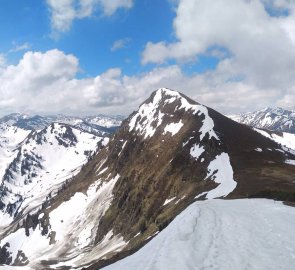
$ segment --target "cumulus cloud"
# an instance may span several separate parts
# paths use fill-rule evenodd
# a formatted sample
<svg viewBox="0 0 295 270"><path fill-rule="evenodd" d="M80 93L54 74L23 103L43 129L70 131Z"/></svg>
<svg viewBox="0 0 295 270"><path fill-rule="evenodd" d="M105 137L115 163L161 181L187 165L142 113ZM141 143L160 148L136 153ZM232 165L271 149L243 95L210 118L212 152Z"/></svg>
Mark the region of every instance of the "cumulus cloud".
<svg viewBox="0 0 295 270"><path fill-rule="evenodd" d="M286 0L202 0L180 0L177 9L173 25L177 42L169 43L162 41L155 43L148 42L142 56L142 63L162 63L169 59L175 59L179 61L194 61L198 55L205 54L213 47L217 46L229 51L228 61L223 63L223 68L227 70L228 77L232 78L237 77L242 78L249 83L261 88L284 88L289 87L295 83L295 77L293 73L295 66L295 2ZM277 10L283 10L283 13L278 13Z"/></svg>
<svg viewBox="0 0 295 270"><path fill-rule="evenodd" d="M227 71L228 66L226 58L221 62L216 70L204 73L187 76L178 65L155 68L148 72L132 76L125 76L119 68L110 69L94 77L78 79L76 75L79 71L79 61L74 55L66 54L58 50L51 50L46 52L26 52L17 65L4 66L0 71L0 94L1 98L0 105L2 115L11 112L19 112L49 114L50 113L79 114L95 114L99 113L116 114L128 114L147 98L151 92L161 87L166 87L180 91L186 94L199 102L212 107L224 113L256 109L265 106L275 106L292 107L295 103L294 87L278 90L271 87L261 89L254 84L244 82L240 80L228 80Z"/></svg>
<svg viewBox="0 0 295 270"><path fill-rule="evenodd" d="M128 9L133 6L133 0L47 0L47 4L50 10L51 14L51 24L54 31L60 32L64 32L68 31L71 27L72 23L75 19L81 19L92 15L96 9L100 8L105 16L110 16L114 14L118 9L123 8Z"/></svg>

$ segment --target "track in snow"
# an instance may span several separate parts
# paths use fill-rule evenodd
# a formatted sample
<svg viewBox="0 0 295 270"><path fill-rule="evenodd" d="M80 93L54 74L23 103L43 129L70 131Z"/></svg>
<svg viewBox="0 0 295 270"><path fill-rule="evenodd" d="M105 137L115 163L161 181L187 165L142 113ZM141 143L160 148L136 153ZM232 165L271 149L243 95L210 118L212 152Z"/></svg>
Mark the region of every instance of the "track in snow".
<svg viewBox="0 0 295 270"><path fill-rule="evenodd" d="M212 200L195 202L184 211L164 230L149 243L136 253L108 267L103 270L160 270L167 269L171 270L222 269L230 270L243 269L294 269L295 261L295 208L286 206L281 203L263 199L245 199L241 200Z"/></svg>

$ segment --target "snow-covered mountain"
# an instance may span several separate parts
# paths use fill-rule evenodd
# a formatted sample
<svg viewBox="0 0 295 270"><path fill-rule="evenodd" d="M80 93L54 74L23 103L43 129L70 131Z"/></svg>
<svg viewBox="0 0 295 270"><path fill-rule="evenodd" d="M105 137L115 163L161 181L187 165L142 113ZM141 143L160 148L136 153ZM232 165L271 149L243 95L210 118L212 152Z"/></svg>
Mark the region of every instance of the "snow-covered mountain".
<svg viewBox="0 0 295 270"><path fill-rule="evenodd" d="M98 115L96 116L89 116L84 118L84 122L85 121L89 123L104 127L109 128L113 127L120 126L125 117L121 116L112 116L112 117L104 115Z"/></svg>
<svg viewBox="0 0 295 270"><path fill-rule="evenodd" d="M251 113L248 113L236 115L229 115L230 118L237 122L248 125L261 134L266 137L270 139L291 150L295 151L295 111L290 111L279 108L273 109L269 108L265 108L265 109Z"/></svg>
<svg viewBox="0 0 295 270"><path fill-rule="evenodd" d="M6 215L14 216L11 220L5 217L6 225L0 232L0 263L12 265L25 265L33 269L99 269L135 252L158 234L169 245L165 232L179 229L179 219L192 209L188 207L197 200L205 200L204 212L212 213L228 207L218 206L210 200L219 198L236 199L258 197L283 200L289 203L294 202L294 194L295 154L276 142L267 138L246 125L242 125L195 101L178 92L163 88L156 91L133 113L125 120L106 146L98 148L97 153L89 158L82 168L80 161L83 157L86 162L86 155L77 149L78 142L88 141L83 147L92 147L91 138L83 135L81 139L78 133L84 134L81 129L67 125L55 123L40 131L33 132L23 140L21 136L17 136L20 145L14 149L12 158L14 164L2 183L4 191L2 203ZM231 219L225 218L225 225L232 224L231 220L248 221L256 215L240 216L240 210L246 212L247 207L232 206L230 211L235 211L235 216ZM187 232L195 231L198 214L193 216L194 223L189 220L183 224L185 237L183 241L191 237ZM215 238L221 225L213 214L210 230ZM183 254L186 262L193 260L191 251ZM280 233L281 223L277 227L273 227L273 233ZM48 164L46 160L56 156L56 161ZM252 249L247 248L245 257L251 256ZM255 235L261 241L265 241L265 235ZM23 164L22 159L26 155L29 164ZM187 263L178 269L191 269ZM214 242L209 240L213 247L210 252L215 251ZM244 241L240 246L235 246L236 250L243 247ZM39 193L43 199L46 194L46 200L40 200ZM248 239L253 238L250 230ZM13 206L6 208L11 201ZM77 162L70 159L77 157ZM200 233L195 238L202 237ZM69 179L63 175L70 175ZM182 212L181 216L173 221Z"/></svg>
<svg viewBox="0 0 295 270"><path fill-rule="evenodd" d="M122 116L110 116L102 115L82 117L60 115L44 116L37 115L31 116L24 114L14 113L0 118L0 126L2 125L15 126L22 129L27 130L39 130L43 129L49 125L54 122L59 123L67 124L96 135L100 136L104 136L108 134L112 134L120 125L124 117Z"/></svg>
<svg viewBox="0 0 295 270"><path fill-rule="evenodd" d="M13 221L16 216L26 209L26 213L39 206L44 203L44 199L56 192L60 189L64 182L78 173L82 165L86 163L91 156L104 145L108 143L108 138L121 122L120 117L99 116L83 118L59 115L55 116L32 116L14 113L6 116L0 119L0 210L0 226L5 226Z"/></svg>
<svg viewBox="0 0 295 270"><path fill-rule="evenodd" d="M6 168L1 180L0 207L2 211L0 214L0 225L5 226L12 222L14 218L25 210L26 214L36 207L40 207L46 198L59 190L64 182L69 180L78 173L82 165L100 148L99 143L106 146L108 138L99 137L64 124L53 123L49 126L41 131L33 131L20 143L7 156Z"/></svg>
<svg viewBox="0 0 295 270"><path fill-rule="evenodd" d="M237 122L261 129L266 129L274 131L291 133L295 134L295 111L287 110L280 108L266 108L253 112L243 113L235 115L229 115L230 118Z"/></svg>

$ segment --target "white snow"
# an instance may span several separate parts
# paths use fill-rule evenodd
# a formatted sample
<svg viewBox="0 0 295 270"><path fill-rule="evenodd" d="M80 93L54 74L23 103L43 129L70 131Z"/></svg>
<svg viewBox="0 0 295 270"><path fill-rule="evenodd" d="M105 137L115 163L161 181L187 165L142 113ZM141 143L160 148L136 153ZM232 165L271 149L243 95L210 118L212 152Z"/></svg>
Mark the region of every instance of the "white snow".
<svg viewBox="0 0 295 270"><path fill-rule="evenodd" d="M106 167L100 171L99 172L97 175L98 176L104 173L108 168L109 167Z"/></svg>
<svg viewBox="0 0 295 270"><path fill-rule="evenodd" d="M209 163L208 169L207 180L210 176L214 181L219 184L215 189L209 191L207 194L206 198L209 199L217 198L226 196L234 190L237 184L235 180L233 178L233 170L231 166L230 161L228 154L224 153L218 155L214 160Z"/></svg>
<svg viewBox="0 0 295 270"><path fill-rule="evenodd" d="M15 150L22 141L27 137L30 132L31 131L21 129L14 126L10 126L5 124L1 124L3 125L0 125L0 185L2 181L2 177L4 174L6 169L16 156L16 154L17 154Z"/></svg>
<svg viewBox="0 0 295 270"><path fill-rule="evenodd" d="M171 202L177 198L175 197L171 197L173 198L166 199L163 205L164 206L170 203Z"/></svg>
<svg viewBox="0 0 295 270"><path fill-rule="evenodd" d="M50 213L50 218L51 230L56 232L56 236L55 239L60 246L59 249L64 248L69 240L76 242L80 249L89 244L93 239L93 233L90 232L96 226L99 221L99 217L104 215L110 204L113 198L112 191L115 184L119 178L119 174L115 177L107 182L103 182L99 180L94 184L90 186L86 194L80 193L76 193L70 200L63 203L56 209ZM96 221L93 217L94 213L96 216ZM75 212L71 210L75 208Z"/></svg>
<svg viewBox="0 0 295 270"><path fill-rule="evenodd" d="M67 261L64 265L68 263L73 266L90 263L97 258L101 258L109 252L121 250L127 243L121 235L115 235L111 232L106 236L101 243L94 245L94 241L100 220L109 207L113 199L113 188L119 178L119 174L113 178L104 180L99 179L87 189L86 193L79 192L74 194L69 200L64 202L49 214L49 224L50 222L49 232L55 232L55 237L50 246L48 236L42 236L39 226L34 231L30 229L30 235L26 237L24 229L19 229L15 232L10 234L0 242L0 246L8 242L10 245L9 251L13 254L13 261L15 260L18 250L22 250L27 257L29 257L30 262L29 266L36 265L43 260L56 260L62 262ZM42 218L44 214L40 214L38 218Z"/></svg>
<svg viewBox="0 0 295 270"><path fill-rule="evenodd" d="M108 128L116 126L120 126L122 121L122 117L114 117L102 115L98 115L100 116L86 117L86 121L90 122L89 123L97 125Z"/></svg>
<svg viewBox="0 0 295 270"><path fill-rule="evenodd" d="M157 107L158 107L161 100L162 95L160 91L157 91L157 92L151 103L141 105L138 111L132 118L129 123L129 131L131 131L135 129L137 131L142 135L144 135L144 138L152 137L156 131L156 128L161 125L164 114L159 111L157 111ZM138 118L140 119L144 119L143 123L139 123ZM154 120L158 121L157 122L155 128L153 125Z"/></svg>
<svg viewBox="0 0 295 270"><path fill-rule="evenodd" d="M132 238L135 238L141 234L141 232L139 232Z"/></svg>
<svg viewBox="0 0 295 270"><path fill-rule="evenodd" d="M129 126L129 131L137 131L141 135L143 135L145 139L154 135L157 129L163 122L163 117L170 117L170 115L165 113L161 112L160 107L161 102L164 100L165 104L164 105L170 104L178 100L182 103L174 110L180 110L182 109L195 115L202 116L203 118L203 124L199 131L200 133L200 141L204 138L206 134L209 134L209 138L216 137L214 138L218 139L218 137L214 130L214 123L208 114L208 110L205 106L197 104L192 104L178 92L169 89L163 88L159 88L156 92L153 99L150 103L145 103L140 106L138 112L130 119ZM173 134L178 132L182 126L181 127L179 122L177 126L175 126L176 122L168 125L167 130Z"/></svg>
<svg viewBox="0 0 295 270"><path fill-rule="evenodd" d="M244 199L242 200L212 200L195 202L174 219L169 225L139 251L134 254L103 269L108 270L161 270L165 269L174 270L196 270L207 269L226 270L249 269L257 270L264 269L273 270L282 269L286 270L293 269L295 264L295 236L294 232L295 222L295 208L271 200L259 199Z"/></svg>
<svg viewBox="0 0 295 270"><path fill-rule="evenodd" d="M97 137L92 134L73 128L69 128L77 141L71 142L69 138L61 136L68 130L63 124L54 123L44 130L34 133L32 136L28 136L19 146L17 150L14 149L13 155L9 162L15 161L16 169L13 173L13 178L4 183L6 189L14 191L7 196L1 199L5 204L17 202L19 198L16 194L22 195L23 200L19 206L19 211L23 210L30 211L40 206L48 194L53 194L62 184L65 180L70 179L80 171L82 165L87 162L87 157L84 151L95 151L97 147L97 143L101 141L105 143L102 137ZM0 211L0 226L5 226L11 222L11 218L8 217L6 213ZM22 173L22 165L25 160L29 165L29 169ZM60 145L61 139L69 146ZM27 133L21 132L22 136L19 136L18 141ZM2 172L1 179L3 178L4 172ZM30 176L35 173L35 177Z"/></svg>
<svg viewBox="0 0 295 270"><path fill-rule="evenodd" d="M171 123L167 125L164 129L164 134L168 133L167 132L171 133L171 136L173 136L178 133L183 126L182 120L180 120L179 123Z"/></svg>
<svg viewBox="0 0 295 270"><path fill-rule="evenodd" d="M197 159L201 156L205 149L204 148L204 147L197 144L194 144L192 148L190 150L190 155L197 160L199 160Z"/></svg>
<svg viewBox="0 0 295 270"><path fill-rule="evenodd" d="M119 156L120 156L125 147L127 143L127 139L123 144L120 152L118 155Z"/></svg>
<svg viewBox="0 0 295 270"><path fill-rule="evenodd" d="M295 165L295 160L286 160L285 162L286 164Z"/></svg>
<svg viewBox="0 0 295 270"><path fill-rule="evenodd" d="M256 148L255 151L260 152L264 151L260 148Z"/></svg>
<svg viewBox="0 0 295 270"><path fill-rule="evenodd" d="M295 150L295 134L294 134L283 132L281 136L275 133L270 132L270 133L260 129L254 128L255 131L268 138L282 145L292 149Z"/></svg>
<svg viewBox="0 0 295 270"><path fill-rule="evenodd" d="M124 241L123 237L119 235L114 235L112 230L110 230L103 239L100 243L87 253L83 255L80 259L76 260L73 265L77 266L86 265L90 263L94 258L103 258L109 253L122 251L121 250L129 243Z"/></svg>
<svg viewBox="0 0 295 270"><path fill-rule="evenodd" d="M22 250L25 254L26 256L30 258L30 260L33 260L39 257L39 254L49 246L49 239L46 238L41 236L41 232L39 228L40 227L37 227L34 232L31 228L30 231L30 237L26 236L24 227L22 228L13 233L10 234L5 238L1 240L0 245L1 246L5 245L8 242L10 246L8 249L9 252L11 252L12 260L13 263L16 258L17 254L19 250Z"/></svg>
<svg viewBox="0 0 295 270"><path fill-rule="evenodd" d="M294 125L295 117L295 111L285 110L281 108L265 108L258 111L239 114L237 115L228 115L228 117L237 122L245 124L254 127L271 130L275 129L280 130L285 130L289 129Z"/></svg>

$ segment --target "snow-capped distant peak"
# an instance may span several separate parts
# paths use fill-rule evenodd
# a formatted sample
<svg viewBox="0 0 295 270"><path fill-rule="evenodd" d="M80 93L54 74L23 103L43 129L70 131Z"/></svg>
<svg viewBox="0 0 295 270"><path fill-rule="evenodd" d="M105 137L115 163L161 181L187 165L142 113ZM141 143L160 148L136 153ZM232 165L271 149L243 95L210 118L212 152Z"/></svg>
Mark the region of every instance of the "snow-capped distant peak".
<svg viewBox="0 0 295 270"><path fill-rule="evenodd" d="M286 110L282 108L276 107L278 108L269 108L269 107L253 112L244 113L233 115L229 115L227 116L237 122L248 125L252 127L266 129L283 132L295 133L295 111L290 110Z"/></svg>

